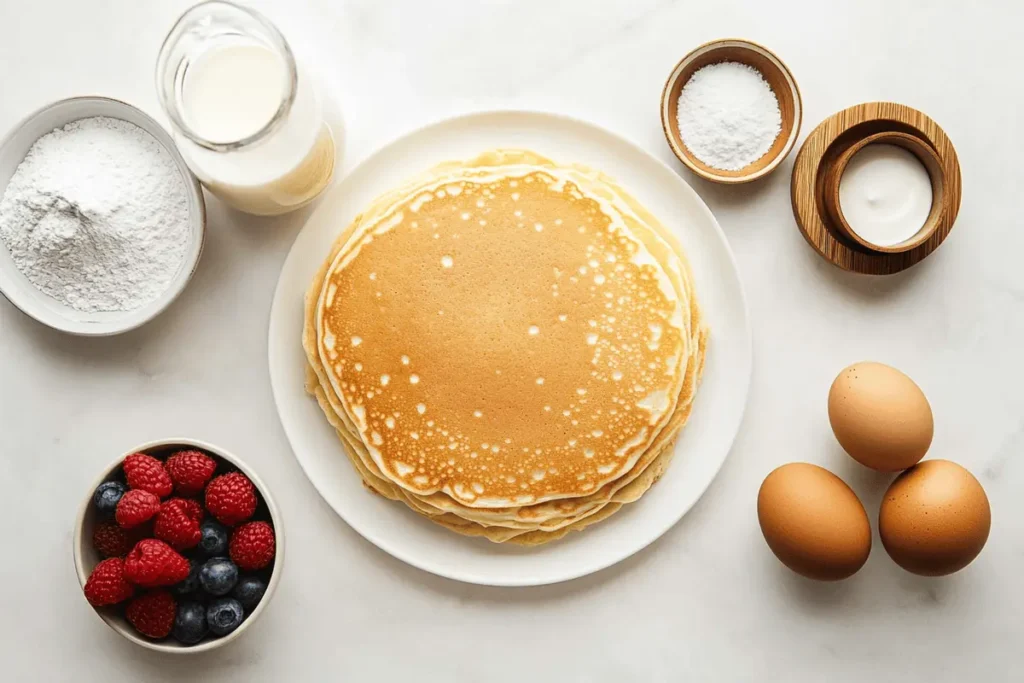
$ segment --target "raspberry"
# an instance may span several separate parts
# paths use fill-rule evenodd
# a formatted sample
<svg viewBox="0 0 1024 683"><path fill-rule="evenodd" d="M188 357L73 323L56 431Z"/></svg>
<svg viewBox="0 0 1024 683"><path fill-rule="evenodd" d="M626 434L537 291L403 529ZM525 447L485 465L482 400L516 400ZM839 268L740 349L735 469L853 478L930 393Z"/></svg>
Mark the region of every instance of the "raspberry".
<svg viewBox="0 0 1024 683"><path fill-rule="evenodd" d="M216 468L216 461L200 451L192 450L176 452L168 458L165 465L179 495L194 495L201 492L212 476Z"/></svg>
<svg viewBox="0 0 1024 683"><path fill-rule="evenodd" d="M187 514L191 517L197 520L197 522L201 522L205 516L205 511L199 501L189 498L176 498L172 500L179 500L184 504Z"/></svg>
<svg viewBox="0 0 1024 683"><path fill-rule="evenodd" d="M197 515L195 508L189 505L189 501L176 498L163 503L154 523L154 536L166 542L175 549L180 551L196 546L201 538L199 523L202 517L201 509Z"/></svg>
<svg viewBox="0 0 1024 683"><path fill-rule="evenodd" d="M233 472L216 477L210 482L206 489L205 500L207 510L219 521L228 526L233 526L250 518L256 509L257 503L255 488L249 479L239 472Z"/></svg>
<svg viewBox="0 0 1024 683"><path fill-rule="evenodd" d="M122 558L130 551L137 540L135 531L129 532L119 526L115 522L105 521L97 524L93 532L92 539L94 548L105 558L118 557Z"/></svg>
<svg viewBox="0 0 1024 683"><path fill-rule="evenodd" d="M124 572L127 579L138 586L147 587L169 586L184 580L188 577L191 563L163 541L151 538L139 541L124 560Z"/></svg>
<svg viewBox="0 0 1024 683"><path fill-rule="evenodd" d="M173 484L170 476L160 461L148 455L137 453L125 458L122 466L129 488L147 491L161 498L169 496L173 489Z"/></svg>
<svg viewBox="0 0 1024 683"><path fill-rule="evenodd" d="M244 524L236 528L230 539L229 554L232 560L243 570L252 571L258 570L267 566L273 558L275 553L275 537L273 529L267 522L257 521Z"/></svg>
<svg viewBox="0 0 1024 683"><path fill-rule="evenodd" d="M132 597L134 593L134 588L126 579L123 560L115 557L103 560L97 564L90 574L84 587L85 596L89 603L95 607L117 604Z"/></svg>
<svg viewBox="0 0 1024 683"><path fill-rule="evenodd" d="M122 528L129 529L137 527L153 518L160 511L160 501L157 495L145 490L134 489L125 493L118 503L115 514L116 521Z"/></svg>
<svg viewBox="0 0 1024 683"><path fill-rule="evenodd" d="M158 590L143 595L130 602L126 610L126 618L140 633L148 637L156 639L163 638L170 634L173 627L177 608L174 598L165 590Z"/></svg>

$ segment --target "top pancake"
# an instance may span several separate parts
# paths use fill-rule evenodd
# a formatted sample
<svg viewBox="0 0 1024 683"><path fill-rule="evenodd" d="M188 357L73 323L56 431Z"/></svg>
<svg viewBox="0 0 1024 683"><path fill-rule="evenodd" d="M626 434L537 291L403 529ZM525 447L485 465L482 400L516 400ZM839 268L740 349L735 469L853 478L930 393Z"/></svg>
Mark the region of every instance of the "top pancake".
<svg viewBox="0 0 1024 683"><path fill-rule="evenodd" d="M586 181L555 169L510 166L449 172L409 186L375 205L329 266L315 314L320 355L329 380L379 471L400 487L421 496L441 491L468 507L504 507L586 495L630 471L672 415L689 358L689 306L648 246L632 231L621 213L586 187Z"/></svg>

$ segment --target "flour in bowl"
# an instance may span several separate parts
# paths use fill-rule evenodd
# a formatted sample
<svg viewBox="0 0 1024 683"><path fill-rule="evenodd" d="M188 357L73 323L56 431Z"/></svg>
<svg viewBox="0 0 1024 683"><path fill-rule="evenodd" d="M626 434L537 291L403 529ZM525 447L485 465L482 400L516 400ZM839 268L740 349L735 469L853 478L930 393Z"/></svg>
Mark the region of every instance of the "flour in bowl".
<svg viewBox="0 0 1024 683"><path fill-rule="evenodd" d="M19 271L39 290L62 303L82 312L131 311L147 305L165 292L181 266L190 240L189 205L184 178L170 154L153 136L134 124L107 116L78 120L37 139L12 177L0 201L0 236Z"/></svg>

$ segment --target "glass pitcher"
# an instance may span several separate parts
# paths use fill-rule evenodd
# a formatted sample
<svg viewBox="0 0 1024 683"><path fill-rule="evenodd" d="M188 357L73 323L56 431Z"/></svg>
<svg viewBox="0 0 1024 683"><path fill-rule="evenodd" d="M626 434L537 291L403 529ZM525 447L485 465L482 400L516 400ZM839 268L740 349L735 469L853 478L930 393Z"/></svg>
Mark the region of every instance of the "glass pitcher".
<svg viewBox="0 0 1024 683"><path fill-rule="evenodd" d="M275 215L294 210L312 201L330 184L336 166L336 138L323 113L323 102L312 80L297 63L287 42L275 26L259 13L223 0L213 0L195 5L178 20L166 38L158 56L156 77L159 99L171 123L176 144L195 174L214 195L243 212L260 215Z"/></svg>

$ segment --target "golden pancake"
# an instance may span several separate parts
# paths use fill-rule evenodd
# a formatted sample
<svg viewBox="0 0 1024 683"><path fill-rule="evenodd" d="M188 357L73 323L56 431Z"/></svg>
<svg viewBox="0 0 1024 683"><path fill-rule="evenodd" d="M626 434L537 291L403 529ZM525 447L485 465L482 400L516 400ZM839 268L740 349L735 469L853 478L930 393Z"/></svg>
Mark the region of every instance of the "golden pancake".
<svg viewBox="0 0 1024 683"><path fill-rule="evenodd" d="M551 503L503 509L469 509L439 493L406 501L411 506L427 514L438 514L444 512L452 512L467 519L485 524L506 525L515 528L532 528L542 523L546 529L569 523L583 513L594 510L595 505L606 503L614 493L640 475L656 454L653 449L640 460L630 474L592 494L581 498L556 500ZM356 435L345 437L343 421L329 412L329 407L323 409L339 431L339 435L351 451L358 451L364 462L364 467L379 477L383 477L361 447ZM698 380L691 365L688 369L683 394L689 398L679 404L680 409L688 405ZM320 396L322 405L326 401L330 402L340 417L344 415L331 391ZM674 415L669 427L672 433L678 430L685 418ZM311 369L322 375L322 368L319 364L317 356L310 353ZM695 300L691 299L691 315L695 321L699 321L699 312ZM307 329L306 345L309 349L312 339ZM310 390L315 389L316 378L310 380ZM326 379L320 376L321 383L328 387ZM693 330L702 329L697 323ZM314 290L319 291L315 282Z"/></svg>
<svg viewBox="0 0 1024 683"><path fill-rule="evenodd" d="M658 445L659 454L642 475L620 491L607 503L602 504L592 511L567 520L562 524L552 527L544 526L531 530L482 525L450 513L424 514L428 519L462 535L487 538L494 542L510 542L521 545L538 545L560 539L570 531L578 531L606 518L621 508L623 504L634 502L654 484L668 465L674 453L675 430L669 442ZM361 461L346 447L347 453L369 490L390 499L404 502L415 511L421 511L400 488L366 470ZM698 377L703 368L703 353L705 337L701 339L700 361L697 367ZM318 385L314 391L323 404L323 391ZM325 407L325 411L330 417L334 414Z"/></svg>
<svg viewBox="0 0 1024 683"><path fill-rule="evenodd" d="M544 543L605 518L626 502L636 501L665 470L676 435L688 416L702 367L706 338L684 257L673 236L634 200L604 175L579 166L561 168L530 152L500 150L470 162L447 164L379 199L342 234L309 291L304 342L310 366L308 389L315 394L367 487L461 533L526 544ZM552 413L563 405L562 421L529 414ZM439 387L426 386L425 377L440 379ZM524 380L537 373L536 390ZM409 385L392 384L392 373ZM434 258L441 267L425 267Z"/></svg>
<svg viewBox="0 0 1024 683"><path fill-rule="evenodd" d="M665 471L674 456L675 430L667 442L656 445L657 456L641 475L593 510L567 519L557 525L544 525L531 529L525 526L520 529L476 523L450 513L424 513L427 518L436 523L467 536L484 538L497 543L510 542L519 545L535 546L561 539L569 530L580 530L609 516L625 504L636 502ZM346 453L369 489L385 498L405 503L416 512L423 512L415 503L415 499L390 482L373 474L346 448ZM700 340L700 350L696 372L698 378L703 369L703 352L707 335L703 335ZM324 406L323 388L316 386L313 391ZM325 406L325 411L330 417L335 415ZM689 410L680 419L684 423ZM315 378L310 378L311 383L315 383Z"/></svg>
<svg viewBox="0 0 1024 683"><path fill-rule="evenodd" d="M542 531L552 531L569 526L580 528L577 522L597 513L610 502L624 503L635 501L651 486L667 465L673 453L672 445L680 427L689 415L689 408L673 416L673 424L663 432L663 438L650 450L650 467L645 466L633 476L606 486L599 492L580 500L587 500L589 504L585 509L582 504L575 514L553 520L548 519L532 524L526 521L503 521L489 522L479 519L467 518L466 511L477 514L488 511L464 509L456 512L456 516L484 527L502 527L510 529L534 529ZM429 516L435 521L451 519L452 515L423 504L415 497L388 482L365 466L359 458L353 455L355 445L342 429L338 429L339 436L346 445L346 451L369 488L392 500L400 500L416 511ZM332 423L337 427L340 421L329 407L324 405L327 400L311 368L308 389L316 395ZM698 362L691 367L697 381L703 368L703 350L705 346L705 336L700 339ZM529 507L518 508L520 520L530 520ZM477 535L487 535L471 526L461 525L460 530ZM551 504L545 503L534 507L544 507ZM495 530L491 535L505 533Z"/></svg>
<svg viewBox="0 0 1024 683"><path fill-rule="evenodd" d="M328 376L378 468L393 482L419 495L440 491L474 507L500 507L583 495L628 472L650 444L674 405L686 337L678 297L668 277L646 248L573 184L537 172L520 176L467 180L412 194L375 228L339 254L327 275L317 322Z"/></svg>
<svg viewBox="0 0 1024 683"><path fill-rule="evenodd" d="M576 517L585 510L593 507L593 504L588 504L587 508L581 507L577 509L571 501L558 501L552 506L545 506L541 505L515 509L520 516L531 520L531 524L541 520L549 520L556 513L560 516L567 516ZM491 510L483 510L479 512L470 510L471 514L466 514L466 510L461 508L460 504L447 498L441 494L435 494L422 502L428 505L437 505L440 510L449 510L456 506L456 513L471 519L486 517L490 522ZM418 503L421 509L429 513L437 511ZM550 516L539 511L546 507L554 511ZM640 471L640 467L635 467L635 473L630 476L630 481ZM371 469L375 469L371 461L366 462ZM518 527L522 524L513 522L510 526ZM616 482L616 488L624 484L624 482ZM555 521L552 524L563 524L568 523ZM601 500L606 500L608 495L604 495ZM494 523L502 524L501 520ZM608 486L601 490L606 491ZM593 495L586 498L596 497ZM544 526L549 526L546 522Z"/></svg>

